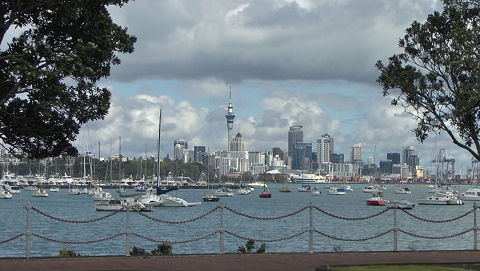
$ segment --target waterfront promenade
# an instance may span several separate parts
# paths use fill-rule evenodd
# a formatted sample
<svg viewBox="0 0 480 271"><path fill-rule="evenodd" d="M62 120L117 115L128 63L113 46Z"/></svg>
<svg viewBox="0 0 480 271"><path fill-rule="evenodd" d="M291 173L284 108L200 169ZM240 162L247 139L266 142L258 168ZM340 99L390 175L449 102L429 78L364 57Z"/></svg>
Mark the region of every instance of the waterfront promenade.
<svg viewBox="0 0 480 271"><path fill-rule="evenodd" d="M261 271L269 270L276 271L305 271L324 270L325 266L347 265L384 264L471 264L480 263L480 251L417 251L415 252L353 252L321 253L305 254L301 253L279 254L233 254L217 255L219 254L143 257L108 257L48 258L14 259L0 259L0 270L34 271L39 270L47 270L52 271L61 270L78 271L82 270L95 271L115 271L120 270L139 271L160 270L179 271L184 270L207 271L217 270L234 271Z"/></svg>

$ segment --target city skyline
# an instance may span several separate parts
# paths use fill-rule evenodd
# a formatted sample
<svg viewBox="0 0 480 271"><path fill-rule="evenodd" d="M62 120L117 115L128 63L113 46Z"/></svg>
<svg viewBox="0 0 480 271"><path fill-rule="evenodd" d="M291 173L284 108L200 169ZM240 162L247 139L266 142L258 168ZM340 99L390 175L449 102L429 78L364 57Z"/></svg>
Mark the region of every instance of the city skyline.
<svg viewBox="0 0 480 271"><path fill-rule="evenodd" d="M374 67L376 60L386 58L399 51L397 43L413 20L424 21L428 14L442 9L441 1L426 0L420 1L335 1L335 5L320 1L260 1L241 3L230 1L215 2L216 9L209 8L213 2L191 2L187 1L163 2L145 0L126 4L122 9L111 9L112 18L139 38L132 55L121 56L122 64L113 68L111 77L100 84L112 90L112 102L109 114L103 120L85 125L91 150L101 141L103 154L117 153L118 136L122 136L122 152L130 157L143 155L146 143L151 154L156 148L156 126L159 108L163 107L162 154L173 153L171 145L174 139L182 138L194 145L204 145L212 151L225 149L228 144L225 128L226 103L231 85L235 114L235 125L231 134L241 133L247 150L270 150L274 147L287 148L287 129L294 124L304 125L304 142L314 143L325 132L335 137L336 152L349 156L349 147L361 141L363 156L374 156L375 149L377 165L381 153L401 152L403 146L415 146L423 165L434 156L434 149L445 148L457 161L456 169L470 167L471 155L457 147L444 135L430 138L421 146L411 131L415 124L408 114L390 105L390 100L382 96L380 87L375 81L379 73ZM82 153L83 145L79 136L76 145Z"/></svg>

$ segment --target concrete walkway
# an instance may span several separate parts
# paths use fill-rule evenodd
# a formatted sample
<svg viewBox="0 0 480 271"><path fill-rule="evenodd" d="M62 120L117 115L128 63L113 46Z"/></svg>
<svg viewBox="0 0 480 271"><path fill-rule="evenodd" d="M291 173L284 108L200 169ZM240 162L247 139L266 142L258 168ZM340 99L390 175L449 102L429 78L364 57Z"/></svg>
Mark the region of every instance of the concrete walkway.
<svg viewBox="0 0 480 271"><path fill-rule="evenodd" d="M308 271L320 270L326 265L353 265L376 264L465 264L480 263L480 251L429 251L427 252L378 252L346 253L282 254L249 254L203 255L194 255L147 257L100 257L54 258L13 259L0 259L0 270L15 270L22 271L49 270L53 271L60 270L75 271L79 270L112 271L127 270L136 271L159 270L179 271L183 270L206 271L218 270L239 271L263 271L267 270L280 271Z"/></svg>

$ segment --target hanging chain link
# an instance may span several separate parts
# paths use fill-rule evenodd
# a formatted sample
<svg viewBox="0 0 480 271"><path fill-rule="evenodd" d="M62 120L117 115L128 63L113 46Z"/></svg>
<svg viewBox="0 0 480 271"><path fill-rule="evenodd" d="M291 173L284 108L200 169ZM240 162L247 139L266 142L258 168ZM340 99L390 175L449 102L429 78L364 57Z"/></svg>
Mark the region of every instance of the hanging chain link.
<svg viewBox="0 0 480 271"><path fill-rule="evenodd" d="M411 236L419 238L428 239L444 239L456 237L467 233L475 229L471 228L462 232L450 235L444 236L429 236L421 235L409 232L399 229L398 230L398 231Z"/></svg>
<svg viewBox="0 0 480 271"><path fill-rule="evenodd" d="M215 231L207 234L193 239L185 240L170 240L172 241L166 240L159 240L134 232L130 232L130 234L143 239L154 242L159 243L163 242L171 244L177 244L193 242L201 240L212 236L219 232L218 230Z"/></svg>
<svg viewBox="0 0 480 271"><path fill-rule="evenodd" d="M38 234L34 233L32 233L30 234L39 238L54 242L58 243L71 244L87 244L101 242L109 240L116 238L125 234L125 232L121 232L101 239L84 241L74 241L62 240L56 239Z"/></svg>
<svg viewBox="0 0 480 271"><path fill-rule="evenodd" d="M288 214L280 216L274 217L259 217L246 214L235 210L229 207L225 206L224 208L229 211L240 216L246 217L252 219L263 220L267 221L268 220L273 220L282 219L291 216L295 215L305 210L310 207L304 207L298 210Z"/></svg>
<svg viewBox="0 0 480 271"><path fill-rule="evenodd" d="M351 238L344 238L338 237L321 232L315 229L314 228L314 232L329 238L341 241L365 241L373 239L378 238L389 233L393 231L393 229L389 229L388 231L369 237L355 239Z"/></svg>
<svg viewBox="0 0 480 271"><path fill-rule="evenodd" d="M107 218L115 215L121 212L123 210L120 210L110 213L109 214L102 217L92 219L88 220L75 220L67 219L56 217L52 215L46 213L32 206L31 205L31 209L42 215L51 219L56 220L61 222L70 223L79 223L77 224L86 223L91 223L100 221Z"/></svg>
<svg viewBox="0 0 480 271"><path fill-rule="evenodd" d="M376 214L371 215L366 217L352 218L335 215L315 206L313 206L313 208L329 216L339 219L355 221L356 220L365 220L381 215L386 212L390 210L389 209L385 209L382 211Z"/></svg>
<svg viewBox="0 0 480 271"><path fill-rule="evenodd" d="M265 242L263 243L271 242L275 242L287 240L292 239L301 235L309 231L308 229L305 230L300 232L286 237L275 239L258 239L247 237L237 234L234 233L227 230L223 231L226 233L238 238L246 240L251 240L257 242Z"/></svg>
<svg viewBox="0 0 480 271"><path fill-rule="evenodd" d="M182 224L189 223L194 221L199 220L211 214L216 211L219 207L218 206L216 207L204 214L198 217L182 221L169 221L160 219L153 217L152 217L141 212L137 211L137 213L144 217L156 222L168 224Z"/></svg>
<svg viewBox="0 0 480 271"><path fill-rule="evenodd" d="M422 218L411 213L405 210L401 209L399 209L408 215L416 219L427 222L432 223L445 223L454 221L462 218L468 215L474 211L474 209L471 210L460 216L453 218L445 220L433 220Z"/></svg>
<svg viewBox="0 0 480 271"><path fill-rule="evenodd" d="M21 237L21 236L25 235L25 233L21 233L19 234L18 234L10 238L0 241L0 244L2 244L16 239Z"/></svg>

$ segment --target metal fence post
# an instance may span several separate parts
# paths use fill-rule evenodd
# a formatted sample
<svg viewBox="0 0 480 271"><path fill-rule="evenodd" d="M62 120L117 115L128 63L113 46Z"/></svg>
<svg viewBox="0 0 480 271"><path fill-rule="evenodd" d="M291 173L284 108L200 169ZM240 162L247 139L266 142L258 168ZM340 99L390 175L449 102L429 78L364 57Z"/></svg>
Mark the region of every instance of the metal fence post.
<svg viewBox="0 0 480 271"><path fill-rule="evenodd" d="M398 205L395 205L393 209L394 217L394 229L393 227L394 233L394 252L397 252L398 250L398 234L397 217L397 209Z"/></svg>
<svg viewBox="0 0 480 271"><path fill-rule="evenodd" d="M26 211L26 230L25 234L26 236L26 259L29 259L30 257L30 210L32 206L31 206L29 202L28 201L25 207Z"/></svg>
<svg viewBox="0 0 480 271"><path fill-rule="evenodd" d="M309 253L313 253L313 223L312 206L312 202L310 202L309 207Z"/></svg>
<svg viewBox="0 0 480 271"><path fill-rule="evenodd" d="M224 254L224 231L223 218L224 204L223 201L220 205L220 254Z"/></svg>
<svg viewBox="0 0 480 271"><path fill-rule="evenodd" d="M478 249L477 234L478 230L477 225L477 211L478 205L475 201L473 207L474 211L473 209L474 216L473 214L474 220L474 224L473 228L474 234L474 251L477 251Z"/></svg>
<svg viewBox="0 0 480 271"><path fill-rule="evenodd" d="M130 214L129 209L130 209L127 205L126 214L126 229L125 233L126 237L126 249L125 254L126 256L130 256L129 245L129 241L130 229L129 224L130 218Z"/></svg>

